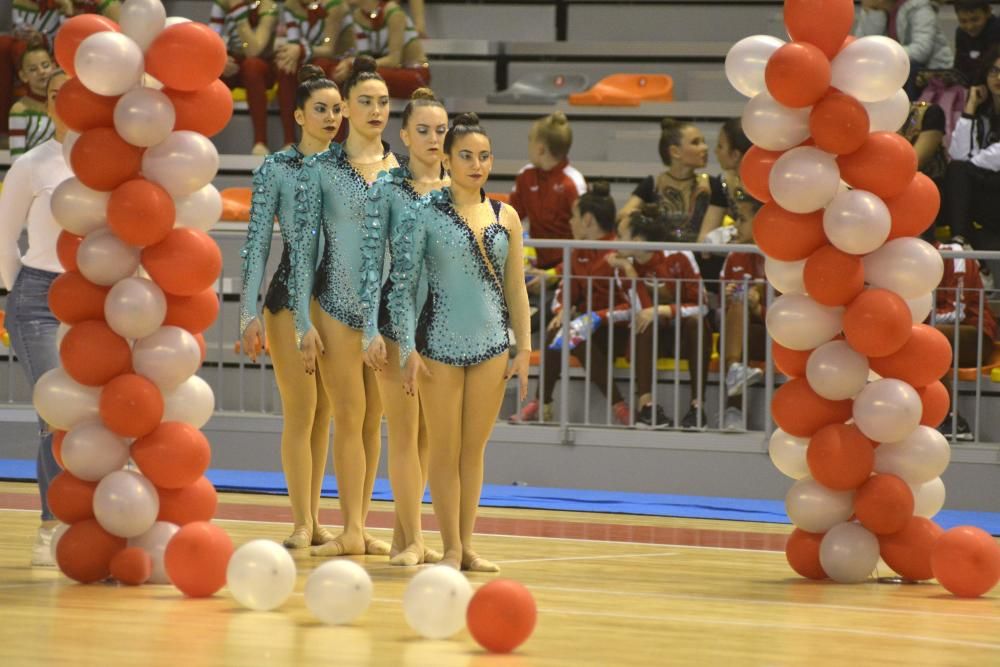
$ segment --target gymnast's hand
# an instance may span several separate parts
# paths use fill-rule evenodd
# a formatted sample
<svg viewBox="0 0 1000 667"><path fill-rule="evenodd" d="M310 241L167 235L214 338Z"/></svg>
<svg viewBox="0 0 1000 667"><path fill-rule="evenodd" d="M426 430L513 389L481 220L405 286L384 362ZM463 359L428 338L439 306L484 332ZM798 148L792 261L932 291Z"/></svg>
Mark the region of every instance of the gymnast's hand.
<svg viewBox="0 0 1000 667"><path fill-rule="evenodd" d="M316 366L317 356L324 353L325 349L317 330L313 327L307 332L303 338L300 349L306 373L310 375L314 374L316 370Z"/></svg>
<svg viewBox="0 0 1000 667"><path fill-rule="evenodd" d="M528 393L528 385L530 361L530 350L525 350L517 353L513 360L509 364L505 376L505 382L516 375L518 377L519 391L519 400L522 402L526 400Z"/></svg>
<svg viewBox="0 0 1000 667"><path fill-rule="evenodd" d="M386 347L382 335L377 335L369 344L367 348L363 353L363 360L365 364L374 371L378 372L384 369L387 362L387 356Z"/></svg>
<svg viewBox="0 0 1000 667"><path fill-rule="evenodd" d="M257 362L257 356L265 349L265 334L261 325L259 318L255 318L244 330L241 342L241 348L254 364Z"/></svg>
<svg viewBox="0 0 1000 667"><path fill-rule="evenodd" d="M409 356L404 369L402 382L405 393L411 396L415 396L418 389L418 381L421 375L430 377L431 375L418 352L413 351Z"/></svg>

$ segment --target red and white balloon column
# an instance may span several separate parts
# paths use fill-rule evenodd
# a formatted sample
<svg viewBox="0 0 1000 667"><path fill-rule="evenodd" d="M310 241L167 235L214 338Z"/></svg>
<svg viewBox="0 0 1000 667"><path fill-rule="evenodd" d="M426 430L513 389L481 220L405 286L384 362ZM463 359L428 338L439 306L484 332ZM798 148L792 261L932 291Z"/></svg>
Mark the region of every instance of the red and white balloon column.
<svg viewBox="0 0 1000 667"><path fill-rule="evenodd" d="M53 216L63 228L57 247L66 272L53 283L49 296L50 309L62 323L59 340L61 366L39 379L33 397L37 411L57 431L54 447L63 472L52 483L48 499L57 518L64 523L54 547L56 562L65 575L86 584L113 576L126 583L173 583L187 594L210 594L224 583L225 562L232 546L224 532L209 523L218 502L213 485L204 477L210 461L210 445L201 430L215 409L212 389L195 374L206 354L203 333L215 320L219 308L215 288L222 265L221 251L207 233L221 214L221 196L211 184L220 161L209 136L221 130L232 116L230 91L218 80L227 56L222 40L205 25L167 17L160 0L129 0L123 5L120 25L101 16L83 15L68 20L55 38L56 59L70 77L57 94L57 111L71 130L63 149L74 176L58 186L52 197ZM222 576L213 590L211 577L221 559ZM192 541L201 548L199 554L189 554ZM131 458L138 470L125 468Z"/></svg>
<svg viewBox="0 0 1000 667"><path fill-rule="evenodd" d="M943 272L943 261L936 248L917 237L932 224L941 202L935 184L917 170L917 156L908 141L896 133L908 116L909 103L901 88L909 73L909 59L899 43L885 37L850 38L855 9L851 0L785 0L784 17L791 42L765 36L748 37L733 46L725 62L730 83L749 99L743 115L743 129L754 145L742 160L741 175L745 189L764 204L754 221L754 238L765 255L767 278L780 293L766 315L777 368L790 378L773 396L772 415L778 427L770 443L770 456L781 472L797 480L786 496L787 513L796 527L786 550L790 565L803 576L849 583L867 580L882 557L891 568L909 580L937 579L957 594L980 594L995 585L1000 573L1000 547L979 529L955 529L951 550L940 547L942 530L931 519L944 505L944 487L940 478L950 460L950 445L936 429L948 412L949 398L940 380L953 360L949 339L925 322ZM966 567L981 551L993 567Z"/></svg>

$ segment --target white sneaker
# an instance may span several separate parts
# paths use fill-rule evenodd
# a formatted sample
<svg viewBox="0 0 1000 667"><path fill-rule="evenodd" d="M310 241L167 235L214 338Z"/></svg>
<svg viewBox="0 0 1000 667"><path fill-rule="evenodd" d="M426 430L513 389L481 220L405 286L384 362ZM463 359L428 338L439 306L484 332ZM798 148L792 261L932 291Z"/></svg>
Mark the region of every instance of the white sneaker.
<svg viewBox="0 0 1000 667"><path fill-rule="evenodd" d="M31 565L38 567L54 567L56 564L51 552L51 544L53 536L56 530L55 526L48 528L40 526L37 533L35 542L33 546Z"/></svg>
<svg viewBox="0 0 1000 667"><path fill-rule="evenodd" d="M727 372L726 379L727 395L730 397L741 395L745 387L759 381L763 376L763 372L760 368L748 367L738 363L732 363Z"/></svg>
<svg viewBox="0 0 1000 667"><path fill-rule="evenodd" d="M727 407L724 413L723 422L723 429L727 431L740 431L744 430L743 415L741 409L734 407Z"/></svg>

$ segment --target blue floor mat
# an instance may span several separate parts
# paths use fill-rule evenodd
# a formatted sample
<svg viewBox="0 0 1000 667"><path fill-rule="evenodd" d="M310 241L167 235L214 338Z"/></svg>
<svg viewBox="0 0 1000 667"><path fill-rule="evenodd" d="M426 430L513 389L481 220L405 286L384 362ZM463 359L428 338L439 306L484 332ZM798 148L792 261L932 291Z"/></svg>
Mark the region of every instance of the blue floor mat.
<svg viewBox="0 0 1000 667"><path fill-rule="evenodd" d="M516 486L484 485L481 506L624 514L650 516L747 521L789 524L783 501L588 490ZM256 493L287 494L283 475L277 472L210 470L206 475L219 490ZM994 535L1000 535L1000 513L975 511L944 510L934 518L945 529L960 525L976 525ZM0 459L0 479L35 481L35 462L30 460ZM378 479L375 485L373 500L392 501L388 480ZM333 476L324 478L323 495L329 497L336 496L336 484Z"/></svg>

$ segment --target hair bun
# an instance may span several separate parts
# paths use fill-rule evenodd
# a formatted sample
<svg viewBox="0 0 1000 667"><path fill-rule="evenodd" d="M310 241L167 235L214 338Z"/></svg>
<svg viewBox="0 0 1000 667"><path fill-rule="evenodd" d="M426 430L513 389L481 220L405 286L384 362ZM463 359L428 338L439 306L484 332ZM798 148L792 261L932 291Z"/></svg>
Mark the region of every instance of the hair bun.
<svg viewBox="0 0 1000 667"><path fill-rule="evenodd" d="M432 101L439 101L432 89L428 87L420 87L413 91L410 97L411 101L423 100Z"/></svg>
<svg viewBox="0 0 1000 667"><path fill-rule="evenodd" d="M373 57L366 55L360 55L356 57L355 56L352 67L351 76L356 76L368 72L377 72L377 63Z"/></svg>
<svg viewBox="0 0 1000 667"><path fill-rule="evenodd" d="M681 124L681 122L674 118L670 117L666 117L661 120L661 129L666 130L670 130L679 127Z"/></svg>
<svg viewBox="0 0 1000 667"><path fill-rule="evenodd" d="M557 111L550 114L551 123L559 125L565 125L569 122L567 117L565 113L561 111Z"/></svg>
<svg viewBox="0 0 1000 667"><path fill-rule="evenodd" d="M480 122L478 115L473 112L465 112L457 115L452 122L453 127L461 126L472 127L479 126Z"/></svg>
<svg viewBox="0 0 1000 667"><path fill-rule="evenodd" d="M610 196L610 185L608 181L604 180L596 180L589 183L589 191L592 195L600 197L606 197Z"/></svg>
<svg viewBox="0 0 1000 667"><path fill-rule="evenodd" d="M312 64L305 64L298 71L297 79L299 83L304 83L308 81L327 78L326 74L322 68Z"/></svg>

